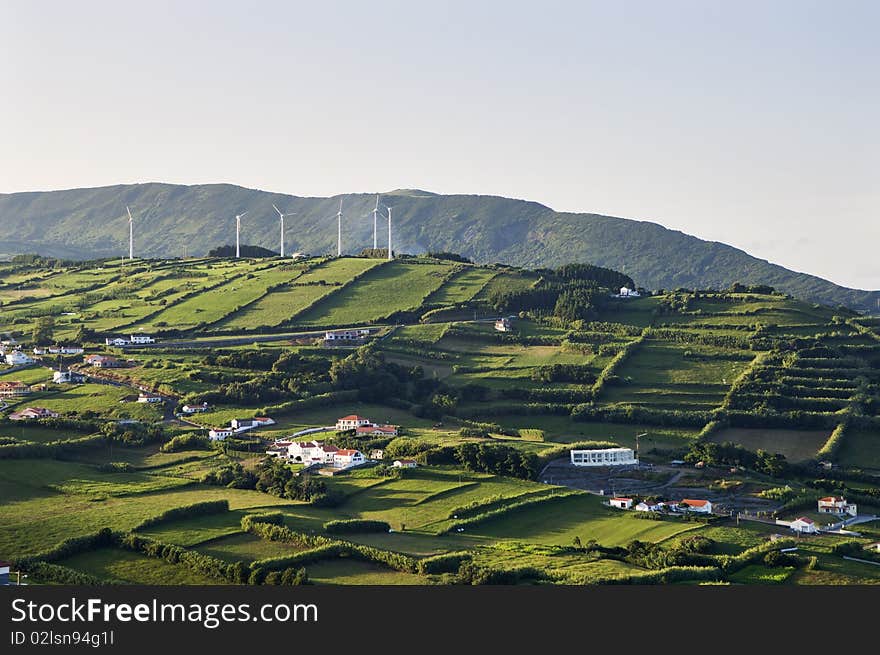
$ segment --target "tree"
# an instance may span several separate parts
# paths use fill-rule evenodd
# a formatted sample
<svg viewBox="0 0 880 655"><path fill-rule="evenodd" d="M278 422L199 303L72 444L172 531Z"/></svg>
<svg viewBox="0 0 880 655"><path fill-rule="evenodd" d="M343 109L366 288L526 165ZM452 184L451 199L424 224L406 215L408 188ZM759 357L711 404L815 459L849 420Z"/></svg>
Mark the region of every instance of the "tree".
<svg viewBox="0 0 880 655"><path fill-rule="evenodd" d="M51 345L53 342L55 322L53 317L48 316L38 318L32 333L32 340L35 345Z"/></svg>

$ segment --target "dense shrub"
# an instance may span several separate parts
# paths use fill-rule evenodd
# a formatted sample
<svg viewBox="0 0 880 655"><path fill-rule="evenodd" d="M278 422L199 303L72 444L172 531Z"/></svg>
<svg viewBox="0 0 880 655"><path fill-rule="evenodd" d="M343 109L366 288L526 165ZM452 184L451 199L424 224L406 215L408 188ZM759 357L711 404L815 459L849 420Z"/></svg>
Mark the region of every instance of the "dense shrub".
<svg viewBox="0 0 880 655"><path fill-rule="evenodd" d="M146 519L136 526L133 530L142 530L162 523L214 514L229 512L229 501L225 499L222 500L208 501L199 502L167 510L156 516Z"/></svg>
<svg viewBox="0 0 880 655"><path fill-rule="evenodd" d="M333 534L358 533L387 533L390 529L390 524L384 521L376 520L354 519L346 519L344 520L334 520L324 523L323 527L326 532Z"/></svg>

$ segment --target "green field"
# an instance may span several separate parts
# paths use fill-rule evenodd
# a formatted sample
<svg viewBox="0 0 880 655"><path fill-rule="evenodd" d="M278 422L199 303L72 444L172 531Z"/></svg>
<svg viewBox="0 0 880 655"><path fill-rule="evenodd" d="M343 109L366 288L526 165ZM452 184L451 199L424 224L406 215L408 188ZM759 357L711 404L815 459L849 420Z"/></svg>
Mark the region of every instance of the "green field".
<svg viewBox="0 0 880 655"><path fill-rule="evenodd" d="M760 449L774 453L779 453L785 456L787 460L795 462L802 461L815 457L816 453L824 444L830 434L830 430L804 430L727 428L710 435L709 440L716 443L731 442L753 451Z"/></svg>
<svg viewBox="0 0 880 655"><path fill-rule="evenodd" d="M469 301L483 289L492 279L496 275L495 271L480 268L470 267L457 274L450 280L430 295L426 301L427 305L449 305Z"/></svg>
<svg viewBox="0 0 880 655"><path fill-rule="evenodd" d="M429 294L443 284L445 275L452 269L449 264L418 264L395 261L383 265L366 274L354 285L343 288L296 317L294 323L300 326L311 326L356 325L378 320L395 312L417 308Z"/></svg>
<svg viewBox="0 0 880 655"><path fill-rule="evenodd" d="M347 559L328 560L309 565L306 568L310 581L317 584L356 585L421 585L427 583L425 579L417 575L388 569L369 562L346 558Z"/></svg>
<svg viewBox="0 0 880 655"><path fill-rule="evenodd" d="M110 548L104 548L77 554L58 563L105 580L113 580L126 584L149 585L205 585L228 584L224 581L203 575L183 565L175 565L161 559L147 557L142 554Z"/></svg>

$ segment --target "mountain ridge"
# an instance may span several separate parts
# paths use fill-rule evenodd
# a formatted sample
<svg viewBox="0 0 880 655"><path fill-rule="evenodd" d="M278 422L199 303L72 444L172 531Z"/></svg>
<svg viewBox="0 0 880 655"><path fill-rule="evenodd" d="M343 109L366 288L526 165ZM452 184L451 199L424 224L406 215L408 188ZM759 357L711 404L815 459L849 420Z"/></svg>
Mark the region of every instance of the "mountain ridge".
<svg viewBox="0 0 880 655"><path fill-rule="evenodd" d="M383 194L393 209L393 246L397 252L454 251L483 263L499 262L528 267L554 266L577 261L619 269L647 288L725 287L734 282L769 284L803 299L867 311L880 310L880 291L851 289L807 273L793 271L722 242L705 240L651 221L579 212L560 212L535 201L491 195L463 194L442 195L420 189L399 189ZM278 218L271 204L296 215L286 217L286 252L336 253L336 212L343 199L343 251L350 254L372 245L372 215L376 193L339 194L328 197L296 196L224 183L185 185L151 182L99 187L0 194L1 254L29 252L75 259L114 256L127 252L127 219L124 206L130 205L135 218L135 252L141 256L164 257L181 255L185 246L189 255L201 255L218 246L234 242L234 214L248 211L241 224L243 242L278 250ZM378 237L380 247L387 243L387 221L381 206Z"/></svg>

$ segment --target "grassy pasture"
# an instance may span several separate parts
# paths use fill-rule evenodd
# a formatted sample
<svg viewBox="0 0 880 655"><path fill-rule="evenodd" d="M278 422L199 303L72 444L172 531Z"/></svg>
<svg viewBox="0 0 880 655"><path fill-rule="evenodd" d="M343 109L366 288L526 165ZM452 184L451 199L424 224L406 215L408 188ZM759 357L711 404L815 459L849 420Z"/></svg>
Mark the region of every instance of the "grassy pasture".
<svg viewBox="0 0 880 655"><path fill-rule="evenodd" d="M495 270L472 267L467 267L441 287L433 292L427 299L425 304L434 305L448 305L470 301L497 274Z"/></svg>
<svg viewBox="0 0 880 655"><path fill-rule="evenodd" d="M240 532L218 537L198 544L195 548L200 552L229 562L242 561L248 562L264 558L289 555L303 548L299 549L290 544L265 540L249 533Z"/></svg>
<svg viewBox="0 0 880 655"><path fill-rule="evenodd" d="M847 433L837 457L837 461L844 466L860 468L880 469L880 433L869 430L858 430Z"/></svg>
<svg viewBox="0 0 880 655"><path fill-rule="evenodd" d="M229 584L202 574L186 566L173 564L161 559L147 557L139 553L113 548L102 548L97 550L80 553L60 561L60 564L105 580L115 580L126 584L145 585L206 585Z"/></svg>
<svg viewBox="0 0 880 655"><path fill-rule="evenodd" d="M788 461L797 462L812 458L828 438L830 431L822 430L795 430L760 428L755 429L737 428L727 428L710 435L709 440L716 443L721 443L728 441L735 443L753 451L761 449L771 452L783 454Z"/></svg>
<svg viewBox="0 0 880 655"><path fill-rule="evenodd" d="M367 273L356 284L346 287L297 316L293 321L300 326L341 326L362 324L377 320L396 311L413 309L419 306L427 295L442 285L444 277L452 267L447 264L421 264L393 261Z"/></svg>
<svg viewBox="0 0 880 655"><path fill-rule="evenodd" d="M86 432L78 432L73 430L52 428L24 421L18 422L9 422L0 424L0 437L11 437L23 442L25 441L37 443L48 443L54 441L81 437L86 435Z"/></svg>
<svg viewBox="0 0 880 655"><path fill-rule="evenodd" d="M159 420L162 416L162 409L153 404L121 401L133 394L132 390L104 384L87 383L79 385L63 385L52 391L35 393L18 403L18 407L37 406L46 408L64 415L80 414L90 411L102 416L116 418L129 418L150 421Z"/></svg>
<svg viewBox="0 0 880 655"><path fill-rule="evenodd" d="M350 558L341 558L332 560L325 560L306 566L306 570L311 581L316 584L353 585L421 585L429 583L426 578L413 574L386 568L371 562L366 562Z"/></svg>
<svg viewBox="0 0 880 655"><path fill-rule="evenodd" d="M535 274L524 271L503 270L499 273L490 279L484 287L474 296L474 300L486 300L491 297L494 292L501 291L506 291L523 290L532 287L539 277Z"/></svg>

